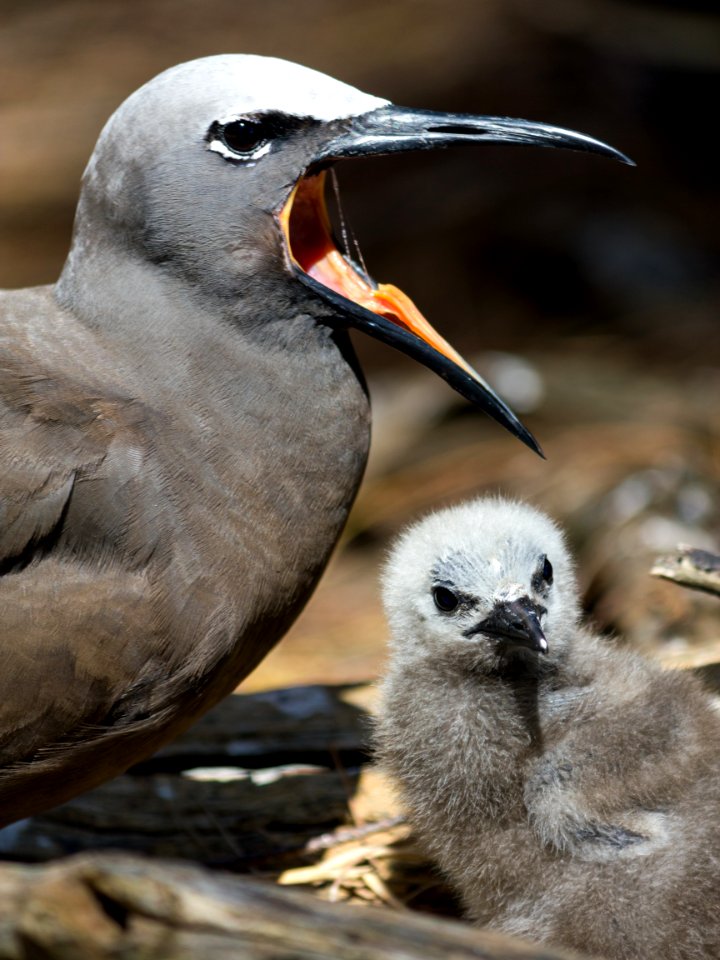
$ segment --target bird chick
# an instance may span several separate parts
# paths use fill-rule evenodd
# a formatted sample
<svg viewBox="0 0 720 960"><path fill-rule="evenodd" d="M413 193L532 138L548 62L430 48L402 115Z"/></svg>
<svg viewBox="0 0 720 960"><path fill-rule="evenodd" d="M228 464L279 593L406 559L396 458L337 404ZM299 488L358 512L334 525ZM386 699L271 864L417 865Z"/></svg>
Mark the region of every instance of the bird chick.
<svg viewBox="0 0 720 960"><path fill-rule="evenodd" d="M377 758L396 780L420 841L458 891L469 916L476 922L539 941L620 960L694 960L720 956L720 835L717 824L720 819L720 720L709 697L692 675L669 671L592 633L580 623L580 607L572 563L560 532L548 518L529 506L500 499L483 499L431 515L403 534L392 552L383 575L384 602L392 633L391 652L376 729Z"/></svg>

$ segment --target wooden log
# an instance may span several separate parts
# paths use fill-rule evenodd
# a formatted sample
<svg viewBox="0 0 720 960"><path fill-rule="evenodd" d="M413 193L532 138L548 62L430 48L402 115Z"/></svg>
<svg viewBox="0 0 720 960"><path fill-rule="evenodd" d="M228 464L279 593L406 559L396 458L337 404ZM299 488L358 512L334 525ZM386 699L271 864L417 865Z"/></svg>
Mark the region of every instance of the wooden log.
<svg viewBox="0 0 720 960"><path fill-rule="evenodd" d="M289 687L252 694L236 694L226 699L202 718L185 734L162 749L149 761L135 770L185 769L203 764L265 767L294 762L327 762L331 756L357 758L364 750L367 740L366 714L373 695L369 684L311 685Z"/></svg>
<svg viewBox="0 0 720 960"><path fill-rule="evenodd" d="M183 857L211 865L248 869L257 865L269 868L288 854L300 851L309 840L347 820L347 782L354 783L357 776L342 777L336 772L313 766L252 771L206 771L210 777L221 775L220 779L191 779L181 774L159 774L152 776L122 776L47 813L11 826L0 833L0 853L6 858L34 861L45 860L84 850L111 849L130 850L158 856ZM226 772L238 774L228 781L221 778Z"/></svg>
<svg viewBox="0 0 720 960"><path fill-rule="evenodd" d="M562 960L571 960L572 954L450 921L404 912L365 910L322 902L308 894L184 864L151 861L128 855L84 855L44 866L8 865L0 866L0 956L5 960L98 960L141 957L162 960L276 960L280 957L295 960L378 960Z"/></svg>

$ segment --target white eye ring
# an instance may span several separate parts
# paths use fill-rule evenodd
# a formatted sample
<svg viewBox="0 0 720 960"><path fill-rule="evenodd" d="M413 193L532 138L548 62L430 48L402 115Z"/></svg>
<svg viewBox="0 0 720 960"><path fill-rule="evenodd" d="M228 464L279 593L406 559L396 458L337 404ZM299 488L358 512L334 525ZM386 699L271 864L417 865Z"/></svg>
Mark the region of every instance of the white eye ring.
<svg viewBox="0 0 720 960"><path fill-rule="evenodd" d="M272 145L270 141L261 144L253 151L246 154L241 154L230 150L220 139L216 138L208 143L208 150L215 152L219 154L226 159L238 161L254 162L258 160L268 153L271 149Z"/></svg>

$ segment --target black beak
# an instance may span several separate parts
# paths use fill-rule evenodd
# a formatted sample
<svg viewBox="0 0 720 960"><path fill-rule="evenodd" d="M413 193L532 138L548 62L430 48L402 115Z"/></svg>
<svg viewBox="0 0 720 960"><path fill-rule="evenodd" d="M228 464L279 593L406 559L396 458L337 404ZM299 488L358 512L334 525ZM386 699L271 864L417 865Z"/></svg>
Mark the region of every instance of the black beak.
<svg viewBox="0 0 720 960"><path fill-rule="evenodd" d="M434 149L456 144L471 144L484 142L517 143L568 149L600 154L634 166L633 161L619 151L605 143L587 135L564 128L538 122L503 117L483 116L417 110L389 105L343 122L344 132L325 144L317 158L318 163L350 157L387 154L397 152Z"/></svg>
<svg viewBox="0 0 720 960"><path fill-rule="evenodd" d="M333 123L335 132L319 149L313 158L310 175L303 180L281 215L285 220L288 243L300 280L337 309L339 318L417 360L443 378L462 396L488 414L539 455L543 454L538 442L504 402L480 376L427 322L406 296L390 285L378 285L355 264L348 263L360 285L354 283L339 293L337 283L323 281L317 270L311 276L312 257L304 255L293 239L295 233L312 237L316 249L325 250L324 226L318 231L317 223L327 215L320 213L323 173L316 177L312 175L334 161L346 158L440 148L459 143L508 142L560 147L602 154L629 163L633 162L610 146L580 133L540 123L504 118L422 111L388 105L365 114ZM298 231L293 230L296 216L295 210L315 211ZM356 289L365 290L359 298L353 294Z"/></svg>
<svg viewBox="0 0 720 960"><path fill-rule="evenodd" d="M524 646L533 651L544 654L548 653L548 645L540 623L541 616L546 612L545 608L526 597L510 602L501 602L496 605L489 616L465 632L464 636L469 638L480 633L504 640L508 640L517 645Z"/></svg>

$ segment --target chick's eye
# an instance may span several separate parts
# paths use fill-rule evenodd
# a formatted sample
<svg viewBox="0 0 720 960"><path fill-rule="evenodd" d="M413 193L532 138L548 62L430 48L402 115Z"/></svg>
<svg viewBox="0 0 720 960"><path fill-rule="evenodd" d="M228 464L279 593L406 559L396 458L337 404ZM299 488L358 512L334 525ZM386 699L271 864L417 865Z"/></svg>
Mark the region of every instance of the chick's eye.
<svg viewBox="0 0 720 960"><path fill-rule="evenodd" d="M457 608L459 604L459 598L454 592L444 587L434 587L432 591L433 600L437 608L444 612L451 612Z"/></svg>
<svg viewBox="0 0 720 960"><path fill-rule="evenodd" d="M548 585L552 584L553 580L553 568L551 563L547 557L545 557L543 562L542 571L542 578Z"/></svg>
<svg viewBox="0 0 720 960"><path fill-rule="evenodd" d="M217 131L218 137L227 148L233 152L242 155L251 154L266 141L267 136L260 122L246 119L240 119L223 124Z"/></svg>

